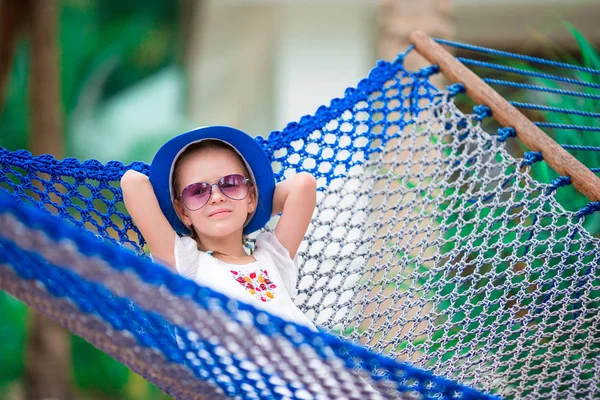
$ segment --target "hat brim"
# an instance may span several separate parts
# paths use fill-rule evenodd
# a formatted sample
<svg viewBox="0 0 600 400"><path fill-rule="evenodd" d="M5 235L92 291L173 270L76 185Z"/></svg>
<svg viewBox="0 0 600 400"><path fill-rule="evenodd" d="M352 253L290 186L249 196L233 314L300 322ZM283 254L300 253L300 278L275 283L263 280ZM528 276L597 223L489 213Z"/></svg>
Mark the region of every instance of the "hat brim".
<svg viewBox="0 0 600 400"><path fill-rule="evenodd" d="M244 227L243 233L248 234L262 228L271 219L273 193L275 188L275 179L270 160L262 148L252 137L237 129L225 126L211 126L196 129L174 137L164 144L157 152L150 166L149 177L161 210L175 231L186 235L190 233L189 229L181 222L174 208L173 201L174 197L171 188L173 168L176 160L183 150L192 144L205 140L219 140L233 147L243 159L253 177L258 197L257 207L254 213Z"/></svg>

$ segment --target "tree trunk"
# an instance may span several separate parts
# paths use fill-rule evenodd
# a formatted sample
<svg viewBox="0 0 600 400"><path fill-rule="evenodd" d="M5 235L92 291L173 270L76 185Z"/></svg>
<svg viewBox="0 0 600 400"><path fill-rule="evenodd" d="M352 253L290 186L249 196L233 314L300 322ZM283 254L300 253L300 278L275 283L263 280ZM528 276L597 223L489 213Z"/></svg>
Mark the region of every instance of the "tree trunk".
<svg viewBox="0 0 600 400"><path fill-rule="evenodd" d="M205 30L205 23L208 3L204 0L179 0L180 34L181 48L179 56L179 62L183 67L187 77L187 81L185 97L185 105L188 116L190 115L191 91L197 90L194 84L195 71L193 69L194 60L198 59L202 46L201 39Z"/></svg>
<svg viewBox="0 0 600 400"><path fill-rule="evenodd" d="M31 8L31 23L30 27L31 39L31 60L30 93L31 122L30 147L33 154L49 153L58 158L63 158L62 116L59 62L58 58L59 50L57 41L58 27L58 0L30 0Z"/></svg>
<svg viewBox="0 0 600 400"><path fill-rule="evenodd" d="M25 12L29 9L19 0L0 0L0 116L2 113L7 89L6 87L10 79L10 74L12 63L16 49L19 34L21 33L24 23L27 17Z"/></svg>
<svg viewBox="0 0 600 400"><path fill-rule="evenodd" d="M29 5L31 48L30 94L31 125L29 139L29 147L33 154L51 153L58 158L63 158L62 117L59 62L57 38L58 30L58 0L30 0L20 3ZM30 400L46 399L69 400L73 398L71 383L71 349L70 336L66 330L41 314L31 311L29 323L25 373L25 399Z"/></svg>
<svg viewBox="0 0 600 400"><path fill-rule="evenodd" d="M26 362L24 382L25 400L55 400L68 400L73 399L71 387L71 349L70 337L64 328L37 312L31 311L29 315L29 320Z"/></svg>
<svg viewBox="0 0 600 400"><path fill-rule="evenodd" d="M180 34L179 32L181 46L180 47L179 61L182 66L187 66L189 59L191 53L197 54L200 49L200 42L198 44L196 30L198 27L203 28L204 16L206 9L206 0L179 0L179 4ZM199 23L199 27L195 25Z"/></svg>

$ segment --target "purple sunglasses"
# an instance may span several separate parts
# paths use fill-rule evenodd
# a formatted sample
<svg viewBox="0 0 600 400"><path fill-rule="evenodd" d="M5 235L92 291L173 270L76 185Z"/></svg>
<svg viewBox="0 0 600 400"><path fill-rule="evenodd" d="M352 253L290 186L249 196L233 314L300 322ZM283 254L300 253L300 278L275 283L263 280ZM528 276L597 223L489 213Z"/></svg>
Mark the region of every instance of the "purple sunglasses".
<svg viewBox="0 0 600 400"><path fill-rule="evenodd" d="M220 178L215 185L205 182L198 182L190 184L183 189L179 197L187 209L191 211L195 211L201 208L207 204L212 195L212 187L216 185L223 195L233 200L243 200L248 196L249 190L249 186L253 183L247 178L238 174L232 174Z"/></svg>

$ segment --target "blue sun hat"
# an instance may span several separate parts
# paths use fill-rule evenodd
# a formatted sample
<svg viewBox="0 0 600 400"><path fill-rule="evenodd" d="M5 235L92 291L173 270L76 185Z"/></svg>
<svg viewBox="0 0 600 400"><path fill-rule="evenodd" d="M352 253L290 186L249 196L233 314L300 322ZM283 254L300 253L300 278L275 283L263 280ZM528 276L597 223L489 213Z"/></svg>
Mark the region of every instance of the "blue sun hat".
<svg viewBox="0 0 600 400"><path fill-rule="evenodd" d="M273 195L275 187L275 179L270 160L260 146L251 136L237 129L225 126L210 126L193 130L174 137L164 144L157 152L150 166L149 178L161 209L167 219L176 232L187 235L191 232L181 221L177 215L173 203L176 194L172 185L173 170L176 160L189 146L205 140L215 140L223 142L231 146L240 156L244 162L250 174L250 178L255 184L255 189L257 197L257 206L255 211L248 219L244 227L244 234L249 234L263 227L269 220L271 216Z"/></svg>

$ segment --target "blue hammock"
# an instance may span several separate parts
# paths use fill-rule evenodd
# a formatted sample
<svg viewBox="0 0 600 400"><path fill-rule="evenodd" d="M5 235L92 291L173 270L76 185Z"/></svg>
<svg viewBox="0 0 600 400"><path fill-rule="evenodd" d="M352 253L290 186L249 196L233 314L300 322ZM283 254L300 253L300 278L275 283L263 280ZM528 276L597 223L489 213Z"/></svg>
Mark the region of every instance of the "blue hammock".
<svg viewBox="0 0 600 400"><path fill-rule="evenodd" d="M477 106L472 114L462 113L454 102L465 86L455 85L440 91L429 82L438 69L435 65L412 73L403 68L403 59L409 50L391 63L380 61L367 78L324 107L264 139L256 139L270 157L278 180L301 170L315 175L319 186L317 210L299 254L301 266L296 304L319 325L320 333L286 321L189 281L150 261L144 253L144 240L125 211L118 182L128 168L148 174L147 164L67 160L0 148L0 287L68 328L178 399L239 397L243 399L308 398L370 399L389 398L453 399L530 398L596 398L600 393L600 243L581 226L586 216L600 208L594 201L578 212L565 211L552 196L559 187L570 184L569 176L550 183L537 182L528 175L531 164L543 161L536 151L517 159L507 152L504 141L516 134L509 126L492 135L482 129L481 122L492 114L487 106Z"/></svg>

